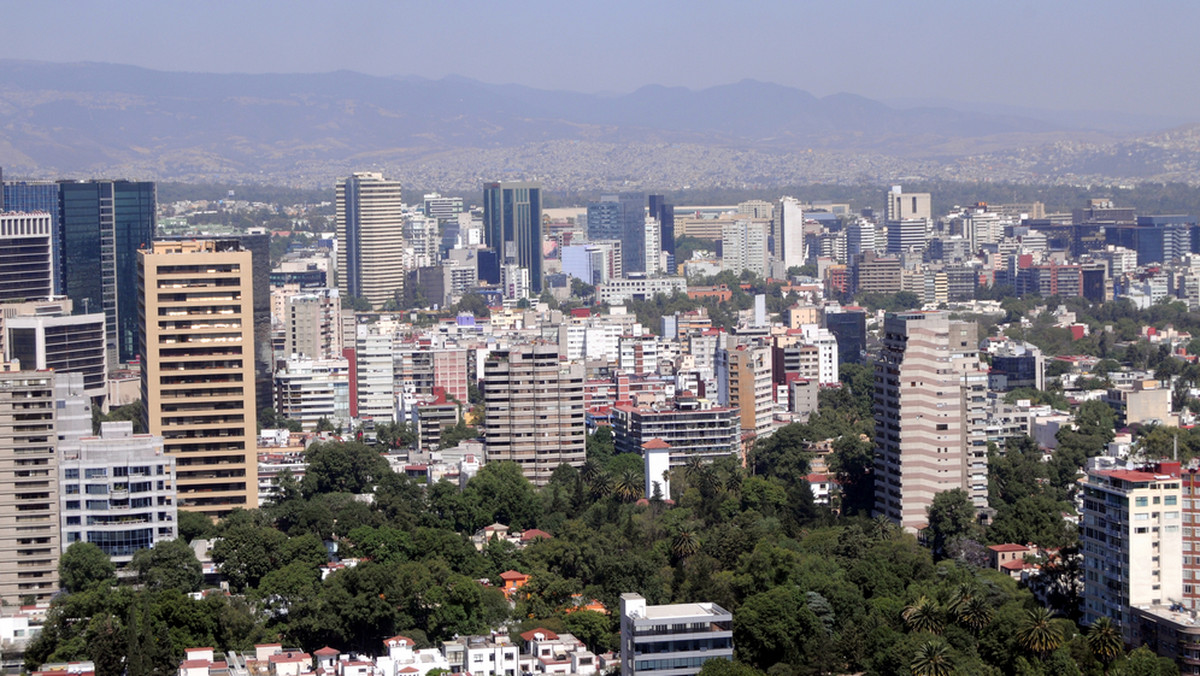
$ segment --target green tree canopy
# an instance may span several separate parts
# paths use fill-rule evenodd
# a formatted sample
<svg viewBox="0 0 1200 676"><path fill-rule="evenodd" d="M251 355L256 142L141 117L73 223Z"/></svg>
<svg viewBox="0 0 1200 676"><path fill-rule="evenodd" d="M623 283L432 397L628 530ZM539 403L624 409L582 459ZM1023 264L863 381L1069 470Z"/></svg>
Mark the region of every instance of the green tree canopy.
<svg viewBox="0 0 1200 676"><path fill-rule="evenodd" d="M71 544L59 559L58 571L61 587L70 592L79 592L97 585L109 584L114 581L115 566L105 552L93 543L78 541Z"/></svg>

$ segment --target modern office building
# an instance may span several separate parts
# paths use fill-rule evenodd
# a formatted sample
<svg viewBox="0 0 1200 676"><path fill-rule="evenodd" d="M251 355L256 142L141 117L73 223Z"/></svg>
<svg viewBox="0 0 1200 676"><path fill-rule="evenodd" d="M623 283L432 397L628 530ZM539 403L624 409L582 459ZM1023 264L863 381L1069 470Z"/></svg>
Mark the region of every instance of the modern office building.
<svg viewBox="0 0 1200 676"><path fill-rule="evenodd" d="M24 370L52 370L59 373L81 373L86 395L96 402L106 395L108 369L106 360L105 327L106 318L102 312L72 315L70 300L46 303L47 310L3 318L5 362L17 361Z"/></svg>
<svg viewBox="0 0 1200 676"><path fill-rule="evenodd" d="M499 257L499 267L511 262L528 270L531 290L535 295L541 293L543 288L542 207L541 183L533 182L497 182L484 184L484 228L485 242ZM480 277L491 280L481 269Z"/></svg>
<svg viewBox="0 0 1200 676"><path fill-rule="evenodd" d="M63 294L63 280L61 242L61 218L59 200L59 183L52 181L1 181L3 194L0 198L0 212L37 213L51 214L51 229L54 251L52 264L55 283L54 294L59 295Z"/></svg>
<svg viewBox="0 0 1200 676"><path fill-rule="evenodd" d="M252 255L235 240L157 242L139 253L142 314L142 392L149 434L163 437L165 453L176 457L178 507L219 517L238 507L252 508L257 504L256 415L256 378L254 358Z"/></svg>
<svg viewBox="0 0 1200 676"><path fill-rule="evenodd" d="M436 219L440 223L444 222L457 221L459 215L463 213L464 207L463 197L443 196L437 193L424 194L423 201L423 211L426 216Z"/></svg>
<svg viewBox="0 0 1200 676"><path fill-rule="evenodd" d="M335 189L336 207L336 229L338 241L338 287L345 296L365 298L375 309L388 302L399 300L404 291L405 271L403 262L405 246L403 204L400 182L385 179L380 172L358 172L338 182Z"/></svg>
<svg viewBox="0 0 1200 676"><path fill-rule="evenodd" d="M627 273L646 272L646 253L647 247L645 237L646 199L642 193L628 193L602 195L600 202L588 203L587 209L588 238L593 241L602 240L619 240L623 243L624 259L624 268Z"/></svg>
<svg viewBox="0 0 1200 676"><path fill-rule="evenodd" d="M862 218L853 218L846 228L846 251L848 260L868 252L874 252L876 248L876 228L872 221Z"/></svg>
<svg viewBox="0 0 1200 676"><path fill-rule="evenodd" d="M705 662L711 659L733 660L733 642L732 613L713 603L690 603L663 605L648 605L641 595L634 593L623 593L620 600L620 638L621 676L636 676L644 674L653 674L665 676L692 676L699 673Z"/></svg>
<svg viewBox="0 0 1200 676"><path fill-rule="evenodd" d="M118 567L127 564L138 549L153 547L157 542L178 538L174 458L163 453L163 438L145 434L134 435L132 422L102 422L100 435L85 437L60 449L59 472L62 547L64 551L74 542L88 542L98 545Z"/></svg>
<svg viewBox="0 0 1200 676"><path fill-rule="evenodd" d="M862 308L850 307L844 307L836 311L827 308L824 313L824 320L825 326L837 339L839 364L851 363L858 364L864 363L866 354L867 336L865 323L866 313Z"/></svg>
<svg viewBox="0 0 1200 676"><path fill-rule="evenodd" d="M780 259L786 268L803 266L807 261L807 257L804 244L803 219L803 212L799 201L792 197L783 197L777 205L777 239L775 245L776 257Z"/></svg>
<svg viewBox="0 0 1200 676"><path fill-rule="evenodd" d="M901 186L896 185L891 187L886 196L885 220L890 221L909 219L917 219L927 222L932 220L931 193L904 193Z"/></svg>
<svg viewBox="0 0 1200 676"><path fill-rule="evenodd" d="M692 456L708 460L738 454L741 430L740 413L737 409L717 405L713 401L689 397L679 397L666 404L642 406L621 403L611 408L611 421L616 453L641 453L644 445L656 438L670 445L669 460L671 467L684 466Z"/></svg>
<svg viewBox="0 0 1200 676"><path fill-rule="evenodd" d="M662 251L668 254L668 267L667 274L677 274L674 266L675 260L675 239L674 206L665 200L665 196L652 194L648 196L649 216L658 219Z"/></svg>
<svg viewBox="0 0 1200 676"><path fill-rule="evenodd" d="M0 569L0 601L9 606L23 605L29 597L38 602L48 602L59 586L57 568L60 550L56 421L55 376L49 372L15 371L0 371L0 559L6 563Z"/></svg>
<svg viewBox="0 0 1200 676"><path fill-rule="evenodd" d="M908 529L917 529L928 522L927 510L936 494L953 489L964 489L980 511L987 507L987 451L985 434L987 375L978 357L978 326L972 322L951 321L947 312L895 312L885 316L881 351L875 362L875 512Z"/></svg>
<svg viewBox="0 0 1200 676"><path fill-rule="evenodd" d="M78 182L59 182L60 235L58 253L63 273L62 292L74 301L75 310L86 314L101 311L106 314L106 336L109 368L133 362L138 358L139 317L138 312L138 251L151 245L156 231L156 188L153 182L95 180Z"/></svg>
<svg viewBox="0 0 1200 676"><path fill-rule="evenodd" d="M56 251L54 240L54 228L56 220L50 212L21 212L17 213L0 213L0 303L6 303L47 299L53 296L58 285L54 262Z"/></svg>
<svg viewBox="0 0 1200 676"><path fill-rule="evenodd" d="M485 361L482 387L485 406L485 449L488 462L505 461L516 462L529 480L538 485L545 485L554 469L563 464L581 467L585 459L585 430L583 396L584 369L580 364L561 364L556 344L532 344L492 352Z"/></svg>
<svg viewBox="0 0 1200 676"><path fill-rule="evenodd" d="M886 294L895 293L901 290L901 263L898 257L892 256L878 256L869 252L863 255L862 259L857 261L854 268L856 293L879 293Z"/></svg>
<svg viewBox="0 0 1200 676"><path fill-rule="evenodd" d="M1029 343L1009 343L1002 349L993 354L989 377L989 389L999 391L1008 391L1020 388L1044 389L1044 358L1040 349Z"/></svg>

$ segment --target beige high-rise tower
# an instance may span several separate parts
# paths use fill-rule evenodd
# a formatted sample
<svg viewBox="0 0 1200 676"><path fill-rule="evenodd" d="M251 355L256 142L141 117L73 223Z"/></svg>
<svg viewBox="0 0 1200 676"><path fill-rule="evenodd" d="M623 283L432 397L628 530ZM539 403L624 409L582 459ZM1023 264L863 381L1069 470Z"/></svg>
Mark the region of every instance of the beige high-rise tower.
<svg viewBox="0 0 1200 676"><path fill-rule="evenodd" d="M336 184L336 228L338 243L338 287L345 296L366 298L375 309L392 300L400 301L405 282L404 251L405 247L403 205L400 182L385 180L381 173L358 172Z"/></svg>
<svg viewBox="0 0 1200 676"><path fill-rule="evenodd" d="M950 321L947 311L888 313L884 321L881 352L875 363L875 512L913 531L928 522L926 511L938 493L955 489L964 489L980 513L987 508L987 450L984 423L986 415L987 374L978 357L978 326L973 322Z"/></svg>
<svg viewBox="0 0 1200 676"><path fill-rule="evenodd" d="M6 372L0 372L0 558L4 563L0 568L0 601L7 605L22 604L29 596L38 601L48 601L58 588L57 566L60 548L60 533L56 444L54 373L47 372Z"/></svg>
<svg viewBox="0 0 1200 676"><path fill-rule="evenodd" d="M236 507L257 508L257 474L252 272L251 253L234 240L154 242L152 249L139 252L139 298L141 314L142 388L149 434L163 436L165 452L176 457L178 508L220 517Z"/></svg>

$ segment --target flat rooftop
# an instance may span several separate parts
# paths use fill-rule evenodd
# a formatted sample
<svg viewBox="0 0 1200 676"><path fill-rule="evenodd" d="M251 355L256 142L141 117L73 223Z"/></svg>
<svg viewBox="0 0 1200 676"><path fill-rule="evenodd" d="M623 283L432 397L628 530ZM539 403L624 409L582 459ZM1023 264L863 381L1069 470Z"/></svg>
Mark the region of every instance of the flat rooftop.
<svg viewBox="0 0 1200 676"><path fill-rule="evenodd" d="M730 614L718 605L711 603L685 603L683 604L657 605L646 605L643 619L652 619L656 620L663 619L689 618Z"/></svg>

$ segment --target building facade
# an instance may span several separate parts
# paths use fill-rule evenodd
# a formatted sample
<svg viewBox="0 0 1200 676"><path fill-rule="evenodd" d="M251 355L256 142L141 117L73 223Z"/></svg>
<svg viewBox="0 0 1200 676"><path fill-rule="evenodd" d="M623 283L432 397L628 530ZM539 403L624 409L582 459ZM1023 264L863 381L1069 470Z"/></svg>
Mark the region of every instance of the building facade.
<svg viewBox="0 0 1200 676"><path fill-rule="evenodd" d="M908 529L917 529L927 523L927 509L939 492L963 488L979 510L986 508L987 494L986 400L987 376L979 361L976 323L951 321L947 312L888 313L884 321L881 352L874 364L876 386L874 408L876 425L875 490L875 512Z"/></svg>
<svg viewBox="0 0 1200 676"><path fill-rule="evenodd" d="M537 485L544 485L561 463L581 467L585 459L585 430L583 396L584 371L581 365L567 365L560 363L557 346L552 344L535 344L492 352L485 360L482 387L485 406L485 448L488 461L512 461L518 464L527 478Z"/></svg>
<svg viewBox="0 0 1200 676"><path fill-rule="evenodd" d="M642 674L660 674L664 676L691 676L699 673L705 662L711 659L733 660L732 613L713 603L690 603L663 605L648 605L641 595L634 593L621 594L620 607L620 636L621 676L636 676Z"/></svg>
<svg viewBox="0 0 1200 676"><path fill-rule="evenodd" d="M541 184L534 182L498 182L484 184L484 228L485 242L497 255L501 266L510 262L528 270L530 288L534 294L541 294L543 284L542 215Z"/></svg>
<svg viewBox="0 0 1200 676"><path fill-rule="evenodd" d="M139 253L142 312L142 393L149 433L164 438L164 452L176 458L178 507L219 517L238 507L253 508L257 503L257 473L256 377L254 359L252 257L236 240L160 242Z"/></svg>
<svg viewBox="0 0 1200 676"><path fill-rule="evenodd" d="M403 260L405 247L403 205L400 182L385 179L382 174L374 172L357 172L335 185L336 229L339 246L338 257L338 288L347 296L365 298L375 309L389 301L398 301L403 294L405 278Z"/></svg>

